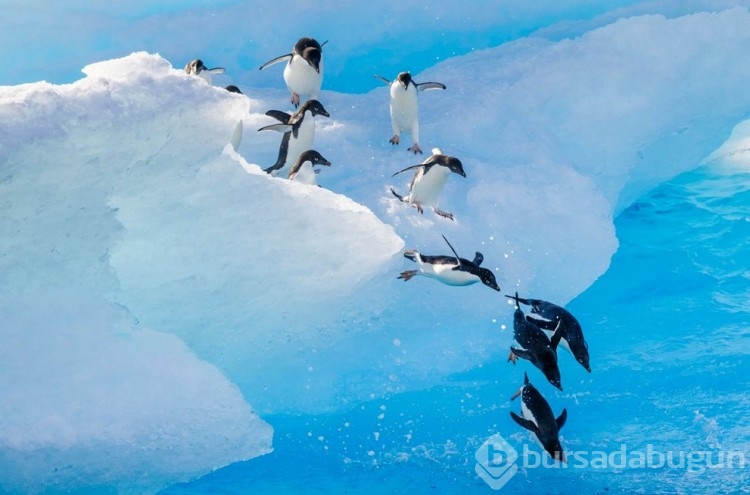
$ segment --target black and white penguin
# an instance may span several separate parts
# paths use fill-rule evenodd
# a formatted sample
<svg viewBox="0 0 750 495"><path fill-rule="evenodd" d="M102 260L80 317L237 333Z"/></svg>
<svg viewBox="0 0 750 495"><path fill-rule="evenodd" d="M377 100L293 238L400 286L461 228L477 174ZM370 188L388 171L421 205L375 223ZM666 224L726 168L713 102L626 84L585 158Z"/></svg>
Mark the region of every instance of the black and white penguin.
<svg viewBox="0 0 750 495"><path fill-rule="evenodd" d="M191 75L195 75L206 81L210 86L212 83L212 78L211 74L219 74L224 73L225 69L223 67L207 68L201 59L194 59L185 66L185 72Z"/></svg>
<svg viewBox="0 0 750 495"><path fill-rule="evenodd" d="M316 150L305 150L299 157L296 162L292 167L288 175L288 179L309 185L317 186L316 173L318 172L313 167L317 165L331 166L331 163L327 160Z"/></svg>
<svg viewBox="0 0 750 495"><path fill-rule="evenodd" d="M297 108L301 96L306 96L312 99L317 99L321 88L324 70L322 47L327 41L321 44L312 38L304 37L296 42L291 53L285 54L268 61L261 66L260 70L285 60L289 60L283 72L284 80L291 94L291 101Z"/></svg>
<svg viewBox="0 0 750 495"><path fill-rule="evenodd" d="M552 385L562 390L560 373L556 349L560 341L562 333L562 327L558 324L557 328L550 339L543 330L532 322L526 319L520 308L517 292L515 297L506 296L516 300L514 318L514 337L520 348L511 346L508 360L515 363L518 357L528 360L541 371Z"/></svg>
<svg viewBox="0 0 750 495"><path fill-rule="evenodd" d="M464 286L473 284L481 281L485 285L495 290L500 291L494 275L489 269L480 266L483 260L483 254L476 251L474 260L470 261L459 257L457 253L447 239L443 237L455 256L440 255L436 256L423 255L415 250L404 251L404 257L416 262L419 266L419 270L409 270L402 272L398 278L407 281L419 274L435 279L445 284L453 286Z"/></svg>
<svg viewBox="0 0 750 495"><path fill-rule="evenodd" d="M419 144L418 92L435 89L447 89L444 84L436 82L415 83L409 72L402 72L392 82L381 76L374 76L390 85L390 112L393 135L389 141L393 145L399 145L401 132L408 132L412 139L412 146L407 150L417 154L423 154Z"/></svg>
<svg viewBox="0 0 750 495"><path fill-rule="evenodd" d="M308 100L293 115L277 110L270 110L265 114L277 120L281 123L261 127L258 131L269 130L275 130L284 133L280 146L277 160L275 164L263 170L275 176L287 176L289 168L293 165L304 151L312 149L315 133L315 116L319 115L331 117L319 101L315 100Z"/></svg>
<svg viewBox="0 0 750 495"><path fill-rule="evenodd" d="M538 299L529 299L519 298L518 302L531 306L531 312L542 318L535 318L528 315L525 317L550 335L551 335L559 323L562 330L560 345L571 353L574 357L587 371L591 372L588 346L583 334L582 327L576 318L564 308L549 302Z"/></svg>
<svg viewBox="0 0 750 495"><path fill-rule="evenodd" d="M461 176L466 177L462 164L459 159L442 154L440 148L434 148L430 157L420 164L408 167L392 175L394 176L406 171L417 169L409 186L409 193L405 196L400 195L391 187L392 194L403 202L413 206L422 214L424 206L431 206L435 213L453 221L453 214L439 209L437 205L438 200L451 173L455 173Z"/></svg>
<svg viewBox="0 0 750 495"><path fill-rule="evenodd" d="M513 400L520 395L522 417L511 411L510 415L516 423L534 433L544 448L553 459L566 463L566 457L559 439L559 432L566 422L567 418L567 412L565 408L556 419L548 402L530 382L525 372L524 385L510 398Z"/></svg>

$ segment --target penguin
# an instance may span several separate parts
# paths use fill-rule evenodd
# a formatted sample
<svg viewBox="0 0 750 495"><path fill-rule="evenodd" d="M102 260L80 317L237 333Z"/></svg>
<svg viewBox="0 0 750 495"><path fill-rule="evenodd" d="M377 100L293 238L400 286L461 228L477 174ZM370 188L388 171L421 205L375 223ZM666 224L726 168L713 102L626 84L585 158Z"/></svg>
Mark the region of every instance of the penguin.
<svg viewBox="0 0 750 495"><path fill-rule="evenodd" d="M423 206L432 206L433 210L437 215L453 220L453 214L442 210L437 207L437 202L451 172L466 177L462 164L457 158L442 154L440 148L434 148L430 157L420 164L408 167L392 175L394 176L411 169L417 169L409 187L409 194L405 196L400 195L391 187L392 194L401 201L415 207L419 212L423 213Z"/></svg>
<svg viewBox="0 0 750 495"><path fill-rule="evenodd" d="M308 100L293 115L277 110L270 110L265 114L276 119L281 123L261 127L258 131L269 130L275 130L284 133L280 146L277 162L263 171L276 176L288 176L288 170L297 160L301 153L312 148L315 132L314 116L320 115L330 118L330 115L318 100Z"/></svg>
<svg viewBox="0 0 750 495"><path fill-rule="evenodd" d="M530 382L525 372L524 379L524 385L512 396L511 401L521 395L521 417L511 411L510 414L513 420L522 427L533 432L544 448L553 459L566 463L566 456L559 439L559 432L565 424L567 419L567 410L564 408L559 416L555 418L549 403Z"/></svg>
<svg viewBox="0 0 750 495"><path fill-rule="evenodd" d="M418 91L438 89L445 90L446 86L442 83L434 82L416 83L412 78L409 72L401 72L394 81L390 81L382 76L376 75L374 76L390 86L390 112L393 135L389 141L393 145L399 145L401 132L408 132L412 139L412 146L407 149L415 154L423 154L419 144Z"/></svg>
<svg viewBox="0 0 750 495"><path fill-rule="evenodd" d="M285 60L289 60L283 72L283 78L291 94L291 101L296 109L299 105L301 96L306 96L312 99L317 99L321 88L324 70L322 48L327 42L320 44L314 38L304 37L296 42L291 53L282 55L267 62L260 66L260 70Z"/></svg>
<svg viewBox="0 0 750 495"><path fill-rule="evenodd" d="M236 85L229 85L224 88L224 89L231 93L244 94Z"/></svg>
<svg viewBox="0 0 750 495"><path fill-rule="evenodd" d="M519 298L518 302L531 306L531 312L540 316L542 318L535 318L528 315L525 317L550 335L554 330L559 322L562 328L561 346L569 351L579 363L582 366L590 373L591 372L588 346L583 334L582 327L576 318L564 308L549 302L537 299L527 299Z"/></svg>
<svg viewBox="0 0 750 495"><path fill-rule="evenodd" d="M404 257L418 263L420 270L408 270L401 273L397 278L407 281L417 275L421 274L452 286L467 286L481 281L485 285L495 290L500 291L494 275L489 269L480 266L483 260L482 253L476 252L473 261L460 258L453 247L443 234L443 238L455 256L433 256L423 255L415 250L404 251Z"/></svg>
<svg viewBox="0 0 750 495"><path fill-rule="evenodd" d="M195 75L206 81L210 86L212 83L212 79L211 74L219 74L224 73L225 69L223 67L207 68L201 59L194 59L185 66L185 72L188 74Z"/></svg>
<svg viewBox="0 0 750 495"><path fill-rule="evenodd" d="M310 185L317 185L316 175L317 171L313 169L314 165L320 165L331 166L331 163L327 160L316 150L305 150L299 157L288 174L288 179L298 182Z"/></svg>
<svg viewBox="0 0 750 495"><path fill-rule="evenodd" d="M515 363L519 357L528 360L536 367L541 370L544 375L551 384L562 391L561 379L556 350L562 335L562 327L559 323L551 338L548 338L544 331L535 324L527 320L520 308L517 292L516 296L511 298L516 300L514 319L514 338L521 348L511 346L508 361Z"/></svg>

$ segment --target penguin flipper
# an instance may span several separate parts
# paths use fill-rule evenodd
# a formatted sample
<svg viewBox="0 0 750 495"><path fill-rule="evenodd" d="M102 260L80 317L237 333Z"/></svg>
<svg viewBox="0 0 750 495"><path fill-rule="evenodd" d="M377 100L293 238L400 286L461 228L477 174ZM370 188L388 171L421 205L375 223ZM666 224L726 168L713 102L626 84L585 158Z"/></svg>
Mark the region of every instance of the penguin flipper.
<svg viewBox="0 0 750 495"><path fill-rule="evenodd" d="M516 300L517 304L520 304L531 305L531 300L529 299L520 298L516 292L516 296L511 296L506 294L505 296L511 299L512 299Z"/></svg>
<svg viewBox="0 0 750 495"><path fill-rule="evenodd" d="M525 315L526 321L535 325L544 330L552 331L556 330L558 323L554 321L544 319L535 317L529 315Z"/></svg>
<svg viewBox="0 0 750 495"><path fill-rule="evenodd" d="M556 420L556 422L558 430L559 430L565 425L567 418L567 410L564 408L560 415Z"/></svg>
<svg viewBox="0 0 750 495"><path fill-rule="evenodd" d="M454 253L458 266L452 269L455 270L459 270L461 267L461 261L459 256L456 251L453 247L449 242L445 236L441 234L443 238L450 248L453 253Z"/></svg>
<svg viewBox="0 0 750 495"><path fill-rule="evenodd" d="M401 195L396 192L392 187L391 189L390 189L393 195L401 201L404 202L406 202L405 197Z"/></svg>
<svg viewBox="0 0 750 495"><path fill-rule="evenodd" d="M221 67L214 67L216 68L206 69L207 72L214 74L222 74L225 72L225 68Z"/></svg>
<svg viewBox="0 0 750 495"><path fill-rule="evenodd" d="M259 67L259 70L262 70L268 67L288 59L291 59L293 55L292 53L288 53L288 54L283 55L270 60Z"/></svg>
<svg viewBox="0 0 750 495"><path fill-rule="evenodd" d="M415 83L418 91L421 91L437 89L445 90L447 88L444 84L436 82L426 82L424 83Z"/></svg>
<svg viewBox="0 0 750 495"><path fill-rule="evenodd" d="M375 78L380 80L384 82L388 85L392 84L391 83L391 81L384 77L376 74L377 75L374 75Z"/></svg>
<svg viewBox="0 0 750 495"><path fill-rule="evenodd" d="M516 348L512 346L511 345L510 351L518 357L531 361L532 360L532 356L527 350L523 349Z"/></svg>
<svg viewBox="0 0 750 495"><path fill-rule="evenodd" d="M417 169L424 166L424 164L417 164L419 165L414 165L401 170L393 174L392 177L404 172L415 169Z"/></svg>
<svg viewBox="0 0 750 495"><path fill-rule="evenodd" d="M557 325L553 334L551 337L550 342L551 347L556 351L562 337L563 329L561 320L558 320Z"/></svg>
<svg viewBox="0 0 750 495"><path fill-rule="evenodd" d="M515 413L511 411L510 414L514 421L522 427L536 434L538 433L538 429L535 423L519 416Z"/></svg>
<svg viewBox="0 0 750 495"><path fill-rule="evenodd" d="M288 124L279 123L277 124L273 124L262 127L257 130L259 131L272 130L284 133L291 132L293 128L292 125Z"/></svg>
<svg viewBox="0 0 750 495"><path fill-rule="evenodd" d="M284 124L289 123L292 117L289 113L277 110L269 110L264 114L275 119Z"/></svg>

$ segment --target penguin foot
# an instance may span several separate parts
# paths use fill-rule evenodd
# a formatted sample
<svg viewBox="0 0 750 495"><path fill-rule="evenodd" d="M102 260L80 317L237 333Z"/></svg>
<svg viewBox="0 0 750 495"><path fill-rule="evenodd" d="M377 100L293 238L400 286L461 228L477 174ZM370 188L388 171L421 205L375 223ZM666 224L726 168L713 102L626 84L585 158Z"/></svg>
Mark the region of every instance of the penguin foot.
<svg viewBox="0 0 750 495"><path fill-rule="evenodd" d="M400 142L400 138L398 135L394 135L389 141L390 144L394 145L398 145Z"/></svg>
<svg viewBox="0 0 750 495"><path fill-rule="evenodd" d="M295 108L296 108L299 106L300 100L298 93L292 92L291 97L291 101Z"/></svg>
<svg viewBox="0 0 750 495"><path fill-rule="evenodd" d="M417 209L417 211L421 214L425 213L424 212L424 210L421 204L419 203L412 203L412 206Z"/></svg>
<svg viewBox="0 0 750 495"><path fill-rule="evenodd" d="M399 277L396 278L401 279L405 281L407 281L414 277L414 276L418 274L418 270L409 270L402 272Z"/></svg>
<svg viewBox="0 0 750 495"><path fill-rule="evenodd" d="M423 154L423 152L417 143L415 143L407 150L412 152L415 154Z"/></svg>
<svg viewBox="0 0 750 495"><path fill-rule="evenodd" d="M435 208L434 207L434 212L438 215L448 219L452 221L454 221L454 217L452 213L446 212L442 210Z"/></svg>
<svg viewBox="0 0 750 495"><path fill-rule="evenodd" d="M508 359L507 362L511 362L515 365L516 362L518 358L513 352L512 349L509 353Z"/></svg>

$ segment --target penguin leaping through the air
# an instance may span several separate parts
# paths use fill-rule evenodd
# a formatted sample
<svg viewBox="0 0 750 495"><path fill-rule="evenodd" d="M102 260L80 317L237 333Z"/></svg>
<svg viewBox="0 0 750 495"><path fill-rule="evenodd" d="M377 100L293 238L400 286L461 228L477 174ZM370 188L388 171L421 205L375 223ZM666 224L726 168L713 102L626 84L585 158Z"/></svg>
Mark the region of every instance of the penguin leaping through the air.
<svg viewBox="0 0 750 495"><path fill-rule="evenodd" d="M445 284L453 286L464 286L473 284L481 281L485 285L495 290L500 291L494 275L489 269L480 266L483 260L483 254L476 251L474 260L470 261L459 257L457 253L447 239L442 236L455 256L448 256L441 255L435 256L423 255L415 250L404 251L404 256L418 264L419 270L409 270L402 272L398 278L407 281L419 274L435 279Z"/></svg>
<svg viewBox="0 0 750 495"><path fill-rule="evenodd" d="M511 411L510 415L515 422L524 428L533 432L544 448L553 459L566 463L566 457L561 445L559 438L560 429L565 425L567 418L567 412L565 408L556 419L549 404L540 393L530 382L526 373L524 379L524 385L512 396L511 401L521 395L521 417Z"/></svg>
<svg viewBox="0 0 750 495"><path fill-rule="evenodd" d="M275 130L284 133L279 149L279 153L275 164L263 170L275 176L287 176L290 168L294 165L301 154L305 151L312 149L315 133L315 116L319 115L331 117L319 101L315 100L308 100L293 115L277 110L270 110L265 114L281 122L263 127L257 130Z"/></svg>
<svg viewBox="0 0 750 495"><path fill-rule="evenodd" d="M453 214L442 210L437 207L438 200L451 173L455 173L461 176L466 177L462 164L459 159L442 154L440 148L433 148L433 154L420 164L411 166L393 174L394 176L407 171L417 169L409 186L409 193L405 196L400 195L391 187L392 194L401 201L415 207L421 214L424 206L431 206L437 215L453 220Z"/></svg>
<svg viewBox="0 0 750 495"><path fill-rule="evenodd" d="M185 66L185 72L191 75L195 75L206 81L210 86L212 83L212 78L211 74L220 74L225 72L224 67L207 68L201 59L194 59Z"/></svg>
<svg viewBox="0 0 750 495"><path fill-rule="evenodd" d="M321 88L324 70L322 48L327 42L320 44L314 38L304 37L296 42L291 53L285 54L268 61L261 66L260 70L280 62L289 60L283 72L284 80L291 94L291 101L296 108L299 104L301 96L306 96L311 99L317 99Z"/></svg>
<svg viewBox="0 0 750 495"><path fill-rule="evenodd" d="M588 346L583 334L581 326L577 319L568 311L564 308L549 302L538 299L528 299L518 298L517 301L523 304L531 306L531 312L542 318L536 318L526 315L527 319L535 324L551 336L558 324L562 327L560 345L571 353L574 357L587 371L591 372Z"/></svg>
<svg viewBox="0 0 750 495"><path fill-rule="evenodd" d="M401 132L408 132L412 139L412 146L407 150L417 154L423 154L418 142L419 140L418 91L438 89L445 90L446 86L442 83L434 82L416 83L411 77L410 72L401 72L394 81L390 81L384 77L378 75L374 76L390 86L390 112L393 135L389 141L392 145L399 145Z"/></svg>
<svg viewBox="0 0 750 495"><path fill-rule="evenodd" d="M519 357L528 360L541 371L550 383L562 391L561 378L556 350L562 335L562 328L559 322L551 338L548 338L544 331L531 321L527 320L520 308L518 293L515 297L506 296L516 300L514 318L514 337L520 348L511 346L508 361L515 363Z"/></svg>
<svg viewBox="0 0 750 495"><path fill-rule="evenodd" d="M307 150L301 154L289 173L288 179L309 185L317 185L316 175L317 170L313 168L316 165L331 166L331 163L327 160L316 150Z"/></svg>

